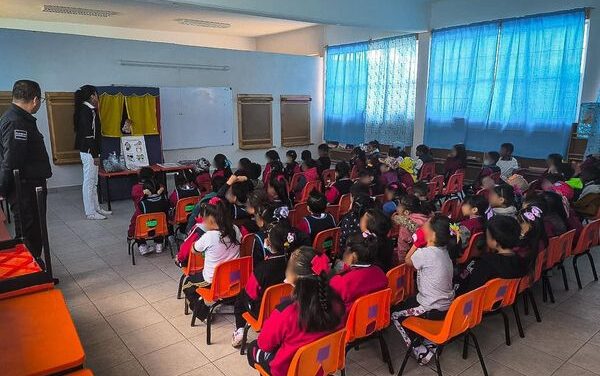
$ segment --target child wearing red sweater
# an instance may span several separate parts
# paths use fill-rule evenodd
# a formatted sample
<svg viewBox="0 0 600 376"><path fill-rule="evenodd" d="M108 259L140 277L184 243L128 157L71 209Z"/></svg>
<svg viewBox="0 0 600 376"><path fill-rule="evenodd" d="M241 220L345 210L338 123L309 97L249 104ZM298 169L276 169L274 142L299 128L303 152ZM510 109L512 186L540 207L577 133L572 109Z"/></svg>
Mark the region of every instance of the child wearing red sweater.
<svg viewBox="0 0 600 376"><path fill-rule="evenodd" d="M326 255L318 255L312 247L302 247L293 252L287 265L285 282L294 285L294 290L291 300L280 305L264 323L257 340L248 345L247 358L251 367L258 363L270 376L285 376L296 351L303 346L321 338L344 326L343 318L345 313L344 303L338 294L330 287L327 275L329 271L329 261Z"/></svg>
<svg viewBox="0 0 600 376"><path fill-rule="evenodd" d="M338 204L341 196L350 192L350 189L354 183L350 178L350 166L345 162L343 161L335 165L335 174L336 178L335 182L327 183L330 184L326 189L325 194L328 203L334 205Z"/></svg>
<svg viewBox="0 0 600 376"><path fill-rule="evenodd" d="M196 169L195 167L196 176L195 181L196 185L201 191L201 192L205 194L209 192L211 187L211 180L210 169L211 165L209 161L205 158L200 158L196 163Z"/></svg>
<svg viewBox="0 0 600 376"><path fill-rule="evenodd" d="M341 297L344 302L347 316L353 304L358 298L383 289L387 288L388 282L386 275L379 266L374 265L377 255L378 244L376 236L369 232L353 234L348 240L346 244L346 250L343 255L344 269L341 273L334 276L331 280L330 285Z"/></svg>

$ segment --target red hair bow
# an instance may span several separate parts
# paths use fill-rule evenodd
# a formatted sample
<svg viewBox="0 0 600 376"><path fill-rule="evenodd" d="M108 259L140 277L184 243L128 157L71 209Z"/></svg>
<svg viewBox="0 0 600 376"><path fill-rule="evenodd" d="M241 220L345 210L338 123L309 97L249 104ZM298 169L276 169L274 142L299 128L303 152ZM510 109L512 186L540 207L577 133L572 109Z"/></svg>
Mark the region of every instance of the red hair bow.
<svg viewBox="0 0 600 376"><path fill-rule="evenodd" d="M322 254L314 256L311 262L312 270L315 275L319 275L323 272L327 273L330 269L329 264L329 260L327 256L328 255Z"/></svg>
<svg viewBox="0 0 600 376"><path fill-rule="evenodd" d="M215 205L213 206L219 205L217 204L221 202L221 199L217 196L210 198L208 202L211 205Z"/></svg>

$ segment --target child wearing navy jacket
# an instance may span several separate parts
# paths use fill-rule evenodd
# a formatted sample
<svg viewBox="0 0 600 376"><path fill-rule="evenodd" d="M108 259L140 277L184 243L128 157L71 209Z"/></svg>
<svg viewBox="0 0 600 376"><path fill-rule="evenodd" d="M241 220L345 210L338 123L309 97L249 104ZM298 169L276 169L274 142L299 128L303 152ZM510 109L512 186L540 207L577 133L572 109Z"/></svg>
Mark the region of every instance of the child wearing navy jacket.
<svg viewBox="0 0 600 376"><path fill-rule="evenodd" d="M176 187L169 196L169 200L172 208L176 207L178 200L191 197L198 196L201 194L198 188L194 183L194 176L190 170L185 170L180 172L175 175L175 183Z"/></svg>
<svg viewBox="0 0 600 376"><path fill-rule="evenodd" d="M298 173L302 172L300 164L296 161L297 157L297 152L294 150L290 150L286 152L286 163L284 167L284 172L285 178L289 181L291 181L294 175Z"/></svg>
<svg viewBox="0 0 600 376"><path fill-rule="evenodd" d="M341 273L332 277L330 284L334 291L338 293L344 302L347 316L355 300L361 297L388 287L388 281L386 276L382 269L374 264L376 262L378 242L376 236L369 232L353 234L348 240L346 244L346 250L343 255L344 268Z"/></svg>
<svg viewBox="0 0 600 376"><path fill-rule="evenodd" d="M337 226L335 220L331 214L325 212L327 205L327 201L324 194L315 190L313 190L310 194L307 202L308 210L310 214L302 219L297 226L298 230L310 235L312 242L318 233L333 228Z"/></svg>
<svg viewBox="0 0 600 376"><path fill-rule="evenodd" d="M341 196L350 192L350 189L354 183L350 178L350 166L345 162L343 161L335 165L335 171L336 181L326 188L325 194L328 203L333 205L338 204Z"/></svg>
<svg viewBox="0 0 600 376"><path fill-rule="evenodd" d="M247 358L251 367L258 363L270 376L285 376L296 351L303 346L321 338L344 326L343 318L345 314L344 303L338 294L330 287L327 275L329 271L329 260L325 254L318 255L312 247L302 247L293 252L288 263L285 275L285 282L293 285L294 289L291 300L280 305L264 323L257 340L248 345Z"/></svg>
<svg viewBox="0 0 600 376"><path fill-rule="evenodd" d="M265 232L267 236L264 242L264 246L265 256L261 263L255 266L246 286L244 290L237 297L234 309L235 319L235 328L232 337L232 346L238 348L241 344L243 336L243 330L246 324L246 320L242 317L243 313L248 312L254 317L258 317L263 294L268 287L284 282L287 262L287 253L295 245L295 234L286 218L269 224Z"/></svg>

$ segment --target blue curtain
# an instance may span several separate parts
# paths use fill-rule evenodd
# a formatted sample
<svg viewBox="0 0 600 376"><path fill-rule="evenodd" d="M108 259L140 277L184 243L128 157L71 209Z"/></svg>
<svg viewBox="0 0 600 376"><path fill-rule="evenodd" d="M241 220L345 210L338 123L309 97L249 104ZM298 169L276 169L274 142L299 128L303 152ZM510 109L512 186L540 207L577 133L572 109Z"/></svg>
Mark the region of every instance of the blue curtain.
<svg viewBox="0 0 600 376"><path fill-rule="evenodd" d="M392 38L340 46L332 46L327 49L325 107L325 139L338 141L344 143L356 144L375 139L385 144L404 146L412 144L414 118L417 58L416 53L416 36Z"/></svg>
<svg viewBox="0 0 600 376"><path fill-rule="evenodd" d="M566 153L571 126L575 120L581 75L581 64L585 19L584 10L507 20L485 24L432 32L432 57L430 61L430 78L428 98L426 132L426 142L435 147L446 147L459 142L465 143L468 149L481 151L496 150L501 142L512 142L515 146L517 155L538 158L543 157L552 152ZM455 75L453 68L457 70L475 70L480 73L465 74L464 88L457 84L448 86L447 74ZM460 57L449 68L438 52L455 48L449 54L456 54ZM462 36L466 30L478 41L471 43L453 40ZM447 112L445 100L453 104L460 103ZM465 48L465 43L469 46L477 45L482 47L474 53L473 49ZM474 93L465 100L459 96L466 92ZM451 96L454 89L458 95ZM435 94L441 90L442 95Z"/></svg>

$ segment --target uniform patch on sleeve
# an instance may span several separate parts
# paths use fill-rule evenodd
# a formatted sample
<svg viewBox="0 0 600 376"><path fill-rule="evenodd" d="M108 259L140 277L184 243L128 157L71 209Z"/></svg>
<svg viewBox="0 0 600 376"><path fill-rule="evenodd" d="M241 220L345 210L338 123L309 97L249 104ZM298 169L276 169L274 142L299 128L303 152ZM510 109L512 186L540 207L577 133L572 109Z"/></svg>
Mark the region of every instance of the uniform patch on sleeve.
<svg viewBox="0 0 600 376"><path fill-rule="evenodd" d="M22 141L27 141L28 139L28 135L27 131L23 130L14 130L14 136L15 140Z"/></svg>

